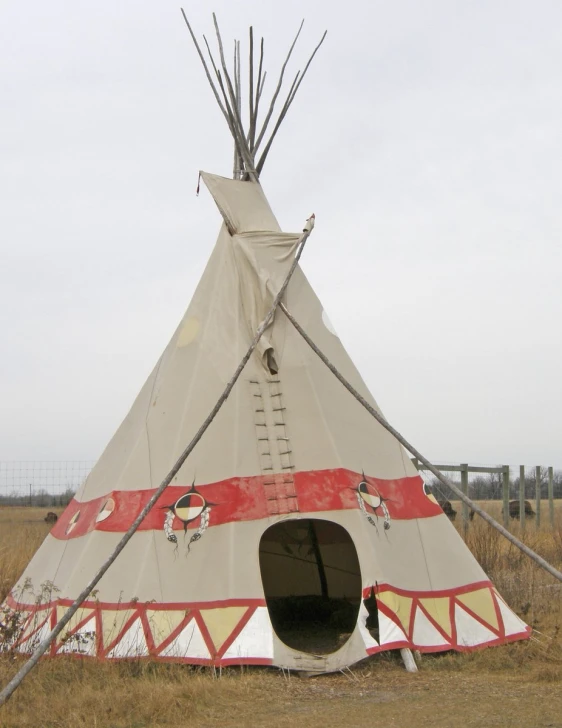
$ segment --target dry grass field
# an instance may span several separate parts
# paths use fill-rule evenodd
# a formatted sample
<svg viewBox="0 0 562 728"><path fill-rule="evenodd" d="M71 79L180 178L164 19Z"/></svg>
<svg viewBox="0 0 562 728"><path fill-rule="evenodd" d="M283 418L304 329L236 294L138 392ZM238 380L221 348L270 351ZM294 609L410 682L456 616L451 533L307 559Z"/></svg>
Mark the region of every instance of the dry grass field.
<svg viewBox="0 0 562 728"><path fill-rule="evenodd" d="M389 653L368 659L348 673L303 679L272 669L224 669L220 679L209 670L146 662L106 663L68 658L42 661L0 712L0 727L74 728L82 725L103 728L216 727L283 728L299 724L304 728L409 727L505 726L525 728L562 728L562 590L559 584L476 517L465 535L469 546L514 610L535 628L532 640L468 654L423 655L418 675L406 674L397 655ZM42 520L46 509L18 509L0 508L0 602L50 529ZM544 526L537 532L533 522L528 523L522 538L534 549L560 569L562 565L562 504L557 502L557 526L553 531ZM0 685L4 685L16 671L23 658L0 654ZM485 504L497 517L499 504ZM546 503L543 508L543 522L548 520ZM519 533L519 524L513 523L513 531Z"/></svg>

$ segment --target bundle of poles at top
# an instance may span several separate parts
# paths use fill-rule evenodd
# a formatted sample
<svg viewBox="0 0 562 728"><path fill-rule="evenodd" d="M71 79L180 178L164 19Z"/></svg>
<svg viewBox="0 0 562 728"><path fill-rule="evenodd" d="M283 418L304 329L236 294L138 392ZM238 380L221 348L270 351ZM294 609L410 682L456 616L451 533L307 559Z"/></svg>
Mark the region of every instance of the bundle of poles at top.
<svg viewBox="0 0 562 728"><path fill-rule="evenodd" d="M243 125L240 41L234 40L233 67L232 76L227 67L222 39L215 13L212 14L217 39L220 62L220 69L215 61L207 38L203 36L214 78L187 17L182 7L181 11L217 102L226 121L233 138L235 147L233 173L234 179L250 180L257 182L272 145L274 139L292 103L314 57L325 39L327 32L326 30L308 60L302 72L297 71L266 142L266 136L283 84L286 68L301 32L304 22L302 21L281 68L277 84L261 126L257 125L263 91L267 74L263 67L264 51L264 39L261 38L256 77L254 70L254 44L253 27L249 28L249 121L247 132Z"/></svg>

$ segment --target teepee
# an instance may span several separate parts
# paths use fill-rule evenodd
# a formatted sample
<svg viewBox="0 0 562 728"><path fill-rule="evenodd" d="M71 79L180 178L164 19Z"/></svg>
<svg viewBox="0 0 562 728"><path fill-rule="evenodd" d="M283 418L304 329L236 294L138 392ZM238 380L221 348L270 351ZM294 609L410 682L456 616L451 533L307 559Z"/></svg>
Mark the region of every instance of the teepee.
<svg viewBox="0 0 562 728"><path fill-rule="evenodd" d="M224 405L113 565L51 645L50 654L73 653L107 659L141 657L206 665L257 664L323 672L341 669L377 652L408 647L422 651L467 650L527 638L530 630L507 606L425 486L402 446L351 397L278 309ZM211 57L211 69L191 34L236 145L234 179L200 173L223 219L218 239L186 313L128 413L83 486L66 509L8 597L7 606L23 618L17 649L28 653L47 635L119 542L208 415L240 361L291 268L302 234L282 232L258 180L264 160L304 75L297 74L267 145L264 138L287 64L260 132L256 124L264 77L261 60L255 83L252 60L250 72L250 119L247 131L242 125L240 99L240 47L235 44L233 79L227 71L217 26L222 72ZM297 266L282 301L320 349L374 409L378 407L345 350L302 270Z"/></svg>

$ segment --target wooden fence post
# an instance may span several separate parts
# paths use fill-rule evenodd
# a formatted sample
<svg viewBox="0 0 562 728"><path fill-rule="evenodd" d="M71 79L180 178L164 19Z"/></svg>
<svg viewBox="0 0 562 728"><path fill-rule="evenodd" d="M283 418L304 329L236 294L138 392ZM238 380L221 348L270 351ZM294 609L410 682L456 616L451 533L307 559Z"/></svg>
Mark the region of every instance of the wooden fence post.
<svg viewBox="0 0 562 728"><path fill-rule="evenodd" d="M508 528L509 522L509 479L510 471L508 465L502 466L503 470L503 523L506 528Z"/></svg>
<svg viewBox="0 0 562 728"><path fill-rule="evenodd" d="M461 487L464 494L468 497L468 464L460 464L461 472ZM463 524L463 532L466 537L468 527L469 515L469 511L467 503L462 502L461 507L462 518Z"/></svg>
<svg viewBox="0 0 562 728"><path fill-rule="evenodd" d="M519 487L519 495L520 517L520 525L523 530L525 527L525 466L521 464L520 468Z"/></svg>
<svg viewBox="0 0 562 728"><path fill-rule="evenodd" d="M551 528L555 527L554 526L554 508L553 493L554 487L553 468L551 465L548 469L548 489L549 511L549 519Z"/></svg>
<svg viewBox="0 0 562 728"><path fill-rule="evenodd" d="M536 466L535 471L535 495L536 505L536 528L539 529L541 520L541 466Z"/></svg>

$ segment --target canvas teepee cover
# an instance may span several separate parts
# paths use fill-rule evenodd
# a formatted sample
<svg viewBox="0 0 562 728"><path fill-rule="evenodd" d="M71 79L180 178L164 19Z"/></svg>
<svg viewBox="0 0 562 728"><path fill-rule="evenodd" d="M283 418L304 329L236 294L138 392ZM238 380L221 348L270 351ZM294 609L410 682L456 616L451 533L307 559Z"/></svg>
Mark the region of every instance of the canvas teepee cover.
<svg viewBox="0 0 562 728"><path fill-rule="evenodd" d="M115 563L51 649L51 653L72 652L107 658L142 656L200 664L266 664L322 671L338 669L379 651L408 646L423 651L464 650L526 638L530 629L509 609L434 500L400 444L356 403L279 312L213 424ZM26 653L50 630L115 546L210 411L239 362L290 267L299 235L282 233L259 183L202 175L225 221L213 252L187 312L123 422L80 491L62 515L8 598L8 604L27 619L18 649ZM314 654L285 644L272 626L272 606L280 600L315 594L347 601L357 608L354 628L330 654ZM287 290L286 305L339 370L374 407L374 401L339 340L301 269L297 269ZM365 600L376 601L379 631L368 630ZM300 549L313 523L313 548Z"/></svg>

